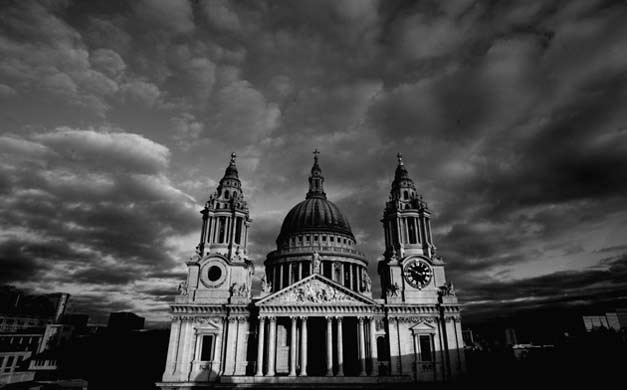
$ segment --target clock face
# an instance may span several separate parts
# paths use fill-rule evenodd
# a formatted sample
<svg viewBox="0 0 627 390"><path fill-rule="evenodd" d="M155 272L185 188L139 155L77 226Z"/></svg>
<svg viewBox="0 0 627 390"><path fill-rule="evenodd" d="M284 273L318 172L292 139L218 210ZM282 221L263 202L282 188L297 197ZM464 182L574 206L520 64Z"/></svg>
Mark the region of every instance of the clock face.
<svg viewBox="0 0 627 390"><path fill-rule="evenodd" d="M413 287L418 289L422 289L430 282L432 275L432 271L430 267L426 262L418 260L413 260L404 267L403 273L405 280Z"/></svg>

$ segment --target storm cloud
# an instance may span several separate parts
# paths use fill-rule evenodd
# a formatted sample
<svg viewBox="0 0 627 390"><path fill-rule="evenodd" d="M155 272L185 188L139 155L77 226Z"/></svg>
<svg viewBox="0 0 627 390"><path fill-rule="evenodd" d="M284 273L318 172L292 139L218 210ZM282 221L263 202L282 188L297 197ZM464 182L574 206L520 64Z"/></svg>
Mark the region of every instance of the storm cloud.
<svg viewBox="0 0 627 390"><path fill-rule="evenodd" d="M384 252L381 218L392 180L398 151L403 153L407 170L432 210L434 239L469 316L487 318L517 304L546 307L571 299L589 305L624 302L625 288L619 276L624 268L627 220L627 74L627 10L622 2L607 1L403 1L172 1L88 2L8 1L0 14L0 263L2 282L35 291L67 291L75 297L75 308L103 318L109 310L132 310L156 322L167 318L167 305L185 271L184 261L193 253L200 227L199 210L219 181L232 151L238 152L237 163L253 221L249 249L259 277L288 208L305 198L312 151L318 147L328 197L344 211L367 259L377 295L376 263Z"/></svg>

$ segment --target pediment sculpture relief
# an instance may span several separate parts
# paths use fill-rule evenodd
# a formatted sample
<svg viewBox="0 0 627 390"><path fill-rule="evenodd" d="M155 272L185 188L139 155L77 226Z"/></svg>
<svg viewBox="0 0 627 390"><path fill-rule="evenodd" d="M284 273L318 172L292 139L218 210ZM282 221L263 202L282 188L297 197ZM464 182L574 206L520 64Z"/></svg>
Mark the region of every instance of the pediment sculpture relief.
<svg viewBox="0 0 627 390"><path fill-rule="evenodd" d="M294 289L288 292L282 297L281 301L312 303L321 303L344 302L349 301L354 303L354 299L343 293L325 285L315 283L317 284L308 284Z"/></svg>

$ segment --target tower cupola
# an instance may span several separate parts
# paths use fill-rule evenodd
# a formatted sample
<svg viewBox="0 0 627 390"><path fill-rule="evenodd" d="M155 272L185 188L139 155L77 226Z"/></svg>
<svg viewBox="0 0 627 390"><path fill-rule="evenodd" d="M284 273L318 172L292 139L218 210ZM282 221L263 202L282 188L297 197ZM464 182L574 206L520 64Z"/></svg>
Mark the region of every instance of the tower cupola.
<svg viewBox="0 0 627 390"><path fill-rule="evenodd" d="M416 187L404 164L402 153L397 153L397 164L388 202L386 204L383 220L386 240L385 256L389 257L410 254L431 256L435 248L432 242L430 226L430 212L425 201L417 192Z"/></svg>
<svg viewBox="0 0 627 390"><path fill-rule="evenodd" d="M232 152L229 164L215 192L211 194L202 211L203 224L201 232L201 238L198 248L199 255L203 256L206 251L219 253L233 260L241 260L245 259L247 244L248 231L251 221L247 204L244 198L236 164L236 154Z"/></svg>

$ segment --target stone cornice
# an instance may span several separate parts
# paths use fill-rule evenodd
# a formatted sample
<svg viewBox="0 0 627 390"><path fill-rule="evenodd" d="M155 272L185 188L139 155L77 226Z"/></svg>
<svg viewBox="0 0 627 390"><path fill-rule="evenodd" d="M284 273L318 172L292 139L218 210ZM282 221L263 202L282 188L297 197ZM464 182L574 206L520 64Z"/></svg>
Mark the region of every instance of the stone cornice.
<svg viewBox="0 0 627 390"><path fill-rule="evenodd" d="M296 316L322 317L327 316L349 316L353 317L357 316L370 317L383 317L385 313L382 307L377 305L365 306L326 305L322 306L314 305L290 305L288 306L265 306L260 308L259 317L279 316L283 317Z"/></svg>
<svg viewBox="0 0 627 390"><path fill-rule="evenodd" d="M250 311L247 305L205 305L183 304L175 304L171 306L171 314L174 319L186 319L209 316L216 317L240 319L245 319L250 317Z"/></svg>

